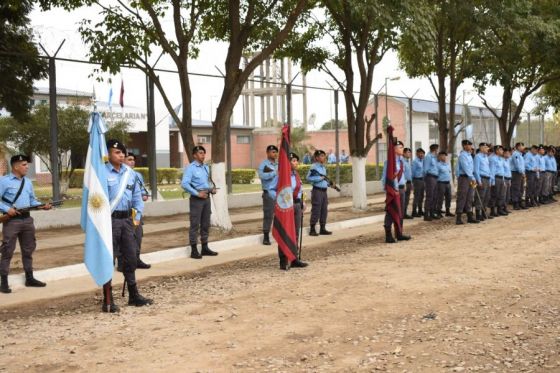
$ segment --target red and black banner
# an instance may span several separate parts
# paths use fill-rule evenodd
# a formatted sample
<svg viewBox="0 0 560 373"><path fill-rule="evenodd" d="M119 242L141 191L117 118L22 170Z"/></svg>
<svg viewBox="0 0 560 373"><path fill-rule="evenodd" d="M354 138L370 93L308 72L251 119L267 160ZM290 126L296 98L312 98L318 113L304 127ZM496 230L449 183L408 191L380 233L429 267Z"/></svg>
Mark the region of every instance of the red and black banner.
<svg viewBox="0 0 560 373"><path fill-rule="evenodd" d="M294 261L296 257L294 253L298 252L296 241L296 237L293 202L293 191L291 181L291 168L289 156L290 150L290 126L284 125L282 132L282 140L279 153L278 166L278 176L277 193L272 234L280 249L290 262Z"/></svg>
<svg viewBox="0 0 560 373"><path fill-rule="evenodd" d="M401 220L400 221L401 211L400 196L398 187L398 183L402 170L399 172L396 171L396 157L394 148L395 144L395 139L393 136L394 129L390 124L387 129L388 136L387 143L388 154L387 155L387 162L385 180L386 202L386 210L391 216L395 226L396 230L399 234L402 233Z"/></svg>

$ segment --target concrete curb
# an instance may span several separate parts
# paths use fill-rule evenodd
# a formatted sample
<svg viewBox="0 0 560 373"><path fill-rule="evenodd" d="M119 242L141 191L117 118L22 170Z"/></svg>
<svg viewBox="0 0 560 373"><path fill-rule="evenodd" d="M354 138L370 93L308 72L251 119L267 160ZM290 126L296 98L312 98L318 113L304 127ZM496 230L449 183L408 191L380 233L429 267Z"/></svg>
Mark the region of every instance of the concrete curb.
<svg viewBox="0 0 560 373"><path fill-rule="evenodd" d="M46 282L71 279L90 275L83 263L77 264L36 271L34 275L39 279ZM262 234L245 236L210 243L211 248L218 252L225 252L243 247L261 245L262 239ZM146 262L155 264L188 257L191 253L186 246L159 251L141 255ZM350 228L383 222L385 214L377 215L329 223L327 228L334 232ZM9 275L9 282L11 287L15 289L24 287L25 281L25 274ZM305 234L308 234L310 228L304 228Z"/></svg>

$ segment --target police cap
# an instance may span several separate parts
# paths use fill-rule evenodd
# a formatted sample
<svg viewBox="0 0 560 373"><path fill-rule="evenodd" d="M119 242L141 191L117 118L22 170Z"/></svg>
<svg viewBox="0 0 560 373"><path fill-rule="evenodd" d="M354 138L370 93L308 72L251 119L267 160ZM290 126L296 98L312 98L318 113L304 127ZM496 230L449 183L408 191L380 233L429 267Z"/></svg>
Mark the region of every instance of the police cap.
<svg viewBox="0 0 560 373"><path fill-rule="evenodd" d="M12 165L18 162L24 162L22 161L29 162L30 162L30 158L25 155L20 154L18 155L14 155L10 160L10 165Z"/></svg>
<svg viewBox="0 0 560 373"><path fill-rule="evenodd" d="M203 146L199 145L194 147L193 146L192 154L195 154L199 152L200 151L204 151L202 152L206 153L206 149Z"/></svg>
<svg viewBox="0 0 560 373"><path fill-rule="evenodd" d="M461 143L462 145L463 146L469 145L473 145L473 144L470 140L466 139L464 141L463 139Z"/></svg>
<svg viewBox="0 0 560 373"><path fill-rule="evenodd" d="M273 145L268 145L266 149L267 152L271 151L275 151L278 152L278 150L277 146Z"/></svg>
<svg viewBox="0 0 560 373"><path fill-rule="evenodd" d="M109 139L107 142L107 148L109 149L114 148L112 149L117 149L121 150L124 154L127 154L127 151L125 145L120 141L116 139Z"/></svg>
<svg viewBox="0 0 560 373"><path fill-rule="evenodd" d="M300 160L299 156L295 153L294 152L290 152L289 154L289 158L290 160L295 159L299 160L298 161Z"/></svg>
<svg viewBox="0 0 560 373"><path fill-rule="evenodd" d="M321 155L326 155L325 151L321 150L316 150L314 153L314 157L317 157Z"/></svg>

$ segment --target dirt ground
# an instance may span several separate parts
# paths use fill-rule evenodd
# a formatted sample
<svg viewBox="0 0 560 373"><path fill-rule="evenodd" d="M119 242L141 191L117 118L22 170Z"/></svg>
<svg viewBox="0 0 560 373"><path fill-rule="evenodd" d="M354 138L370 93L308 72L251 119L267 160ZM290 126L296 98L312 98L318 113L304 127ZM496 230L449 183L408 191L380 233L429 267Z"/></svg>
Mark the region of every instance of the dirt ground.
<svg viewBox="0 0 560 373"><path fill-rule="evenodd" d="M305 257L312 264L305 270L278 271L276 258L270 257L231 263L190 275L161 279L140 285L144 292L155 299L155 305L143 309L124 306L117 316L99 313L100 294L87 294L0 311L0 371L123 371L254 372L369 372L376 371L399 372L560 372L560 286L558 282L560 251L557 242L559 204L520 212L479 225L455 226L451 220L418 224L410 229L414 240L393 245L384 244L380 227L357 228L355 239L335 241L327 247L306 246Z"/></svg>
<svg viewBox="0 0 560 373"><path fill-rule="evenodd" d="M79 263L83 262L83 243L76 245L67 245L64 241L65 236L79 234L82 230L78 227L41 230L37 232L38 251L34 255L34 269L38 270ZM188 240L187 215L175 215L175 216L151 218L144 219L147 226L152 222L162 223L184 221L186 226L182 229L171 229L145 234L142 243L142 253L148 253L182 246L186 245ZM211 227L210 236L210 242L261 233L262 219L256 219L234 224L234 230L226 233ZM329 213L329 221L332 222L375 215L383 212L383 203L372 203L366 212L354 211L348 207L332 209ZM23 268L20 252L18 248L11 262L11 273L23 273ZM41 240L47 238L60 238L60 246L51 248L47 250L41 250ZM231 213L240 212L246 213L262 211L260 208L247 208L242 210L235 210ZM309 212L307 212L303 222L308 227ZM333 202L343 202L348 199L335 198Z"/></svg>

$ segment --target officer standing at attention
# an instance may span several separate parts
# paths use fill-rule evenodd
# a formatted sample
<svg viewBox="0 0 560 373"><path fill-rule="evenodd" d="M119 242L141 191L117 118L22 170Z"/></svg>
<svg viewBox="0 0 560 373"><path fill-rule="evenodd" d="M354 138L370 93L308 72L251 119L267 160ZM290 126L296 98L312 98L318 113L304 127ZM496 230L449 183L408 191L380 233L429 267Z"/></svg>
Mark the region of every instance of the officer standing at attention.
<svg viewBox="0 0 560 373"><path fill-rule="evenodd" d="M437 194L437 185L438 171L437 160L439 145L433 143L430 147L430 153L424 158L423 167L425 190L424 217L424 221L430 221L433 219L440 219L435 213Z"/></svg>
<svg viewBox="0 0 560 373"><path fill-rule="evenodd" d="M405 199L403 207L403 219L413 219L413 217L407 214L408 207L410 200L410 196L412 192L413 187L412 182L413 181L412 174L412 153L410 148L405 148L403 153L404 169L404 174L406 181L405 195Z"/></svg>
<svg viewBox="0 0 560 373"><path fill-rule="evenodd" d="M271 245L270 238L270 231L274 217L275 199L274 189L276 188L276 179L278 168L277 157L278 159L278 148L274 145L269 145L266 149L267 159L261 162L258 169L258 175L261 180L263 205L263 245Z"/></svg>
<svg viewBox="0 0 560 373"><path fill-rule="evenodd" d="M488 144L483 142L479 144L479 152L475 155L473 171L477 184L478 195L475 199L476 220L483 221L487 218L494 218L486 212L490 198L490 178L491 180L490 167L488 153L489 148Z"/></svg>
<svg viewBox="0 0 560 373"><path fill-rule="evenodd" d="M447 153L442 151L438 155L438 178L437 183L438 183L437 206L437 214L441 216L442 207L445 200L445 217L454 217L455 215L451 213L450 209L451 205L451 167L447 160Z"/></svg>
<svg viewBox="0 0 560 373"><path fill-rule="evenodd" d="M151 265L143 262L140 257L142 240L143 236L143 227L144 223L143 218L140 220L140 224L135 227L134 234L137 244L138 248L137 253L137 269L147 269L151 268ZM148 201L149 193L146 188L142 174L138 171L134 171L137 185L140 189L142 194L142 198L143 202ZM125 162L132 169L134 169L136 160L136 154L129 152L127 155ZM121 268L122 272L122 263L119 263ZM120 257L116 260L120 261Z"/></svg>
<svg viewBox="0 0 560 373"><path fill-rule="evenodd" d="M489 205L491 209L491 216L495 217L508 215L505 211L504 182L505 181L504 170L503 147L497 144L494 148L494 153L489 158L491 172L492 176L491 183L491 197Z"/></svg>
<svg viewBox="0 0 560 373"><path fill-rule="evenodd" d="M556 202L554 198L554 187L556 178L555 177L557 173L557 164L555 156L556 152L554 146L549 146L547 151L546 160L547 187L546 189L545 200L547 203Z"/></svg>
<svg viewBox="0 0 560 373"><path fill-rule="evenodd" d="M538 146L532 145L529 152L528 150L524 157L525 171L527 179L526 185L525 200L525 207L537 207L536 195L537 175L538 170L537 147Z"/></svg>
<svg viewBox="0 0 560 373"><path fill-rule="evenodd" d="M142 198L142 193L135 179L135 172L124 163L127 152L124 144L117 140L113 139L107 141L109 160L106 164L108 172L108 191L112 214L111 215L113 243L113 247L119 247L123 263L123 275L128 286L129 298L129 305L142 306L152 304L153 300L143 297L138 290L135 275L137 264L137 244L134 234L134 225L140 223L142 217L144 205ZM136 210L135 223L132 218L132 209ZM104 312L110 311L103 307Z"/></svg>
<svg viewBox="0 0 560 373"><path fill-rule="evenodd" d="M424 184L423 163L425 152L421 147L416 150L416 157L412 163L412 167L413 189L414 193L412 217L422 217L424 214L423 210L423 205L425 188Z"/></svg>
<svg viewBox="0 0 560 373"><path fill-rule="evenodd" d="M546 164L545 155L546 151L545 147L541 144L538 148L538 156L537 154L538 164L537 185L536 192L537 202L540 204L545 204L542 191L543 193L544 186L546 182Z"/></svg>
<svg viewBox="0 0 560 373"><path fill-rule="evenodd" d="M324 235L330 235L333 233L326 230L326 224L328 213L328 202L327 189L329 185L325 178L327 175L327 171L325 166L326 158L326 153L322 150L316 150L314 154L314 161L307 175L307 181L311 183L313 187L311 194L312 207L310 221L310 230L309 235L313 236ZM317 233L315 226L318 220L320 224L320 231Z"/></svg>
<svg viewBox="0 0 560 373"><path fill-rule="evenodd" d="M525 162L523 157L524 147L525 149L524 143L520 142L515 144L515 148L510 159L510 166L512 174L511 187L511 197L514 210L526 209L525 205L521 203L524 189L523 189L525 177Z"/></svg>
<svg viewBox="0 0 560 373"><path fill-rule="evenodd" d="M479 220L474 219L472 211L472 204L474 192L473 186L476 186L476 181L473 170L472 146L472 142L468 140L462 140L462 145L463 149L460 153L458 159L457 168L458 182L456 202L456 224L459 225L464 224L461 218L462 213L467 213L467 223L479 223Z"/></svg>
<svg viewBox="0 0 560 373"><path fill-rule="evenodd" d="M209 167L204 163L206 152L205 148L201 146L195 146L192 151L193 160L185 169L181 185L184 190L190 194L189 205L190 210L189 214L190 218L189 239L191 250L191 258L196 259L202 259L202 256L215 256L219 254L211 250L208 245L211 210L211 203L210 196L216 193L215 187L211 181ZM200 229L201 252L199 253L197 247L197 240Z"/></svg>
<svg viewBox="0 0 560 373"><path fill-rule="evenodd" d="M400 205L403 206L405 201L405 192L406 180L404 174L404 167L403 150L404 144L400 141L396 141L394 148L396 159L396 169L395 167L396 176L394 179L394 186L399 189ZM401 208L400 222L401 226L401 232L396 231L396 241L391 232L391 228L394 224L393 218L390 213L386 211L384 222L384 227L386 235L386 243L394 243L398 241L406 241L411 239L411 236L405 235L402 232L404 231L403 220L403 209ZM385 161L382 175L381 184L385 191L385 183L387 171L387 161Z"/></svg>
<svg viewBox="0 0 560 373"><path fill-rule="evenodd" d="M10 160L12 172L0 179L0 211L10 216L10 220L3 223L2 232L2 243L0 247L1 258L0 263L0 293L11 293L8 281L8 276L11 260L18 240L19 240L26 281L24 286L31 287L46 287L45 283L33 278L33 260L32 255L36 248L35 228L33 219L28 212L20 212L16 210L41 205L35 196L32 182L26 177L29 167L29 158L24 155L15 155ZM52 206L47 204L39 208L48 211Z"/></svg>
<svg viewBox="0 0 560 373"><path fill-rule="evenodd" d="M503 165L504 171L504 188L505 208L505 212L509 214L507 207L511 202L511 184L512 176L510 159L511 157L511 150L508 146L504 148L503 157L504 161Z"/></svg>

